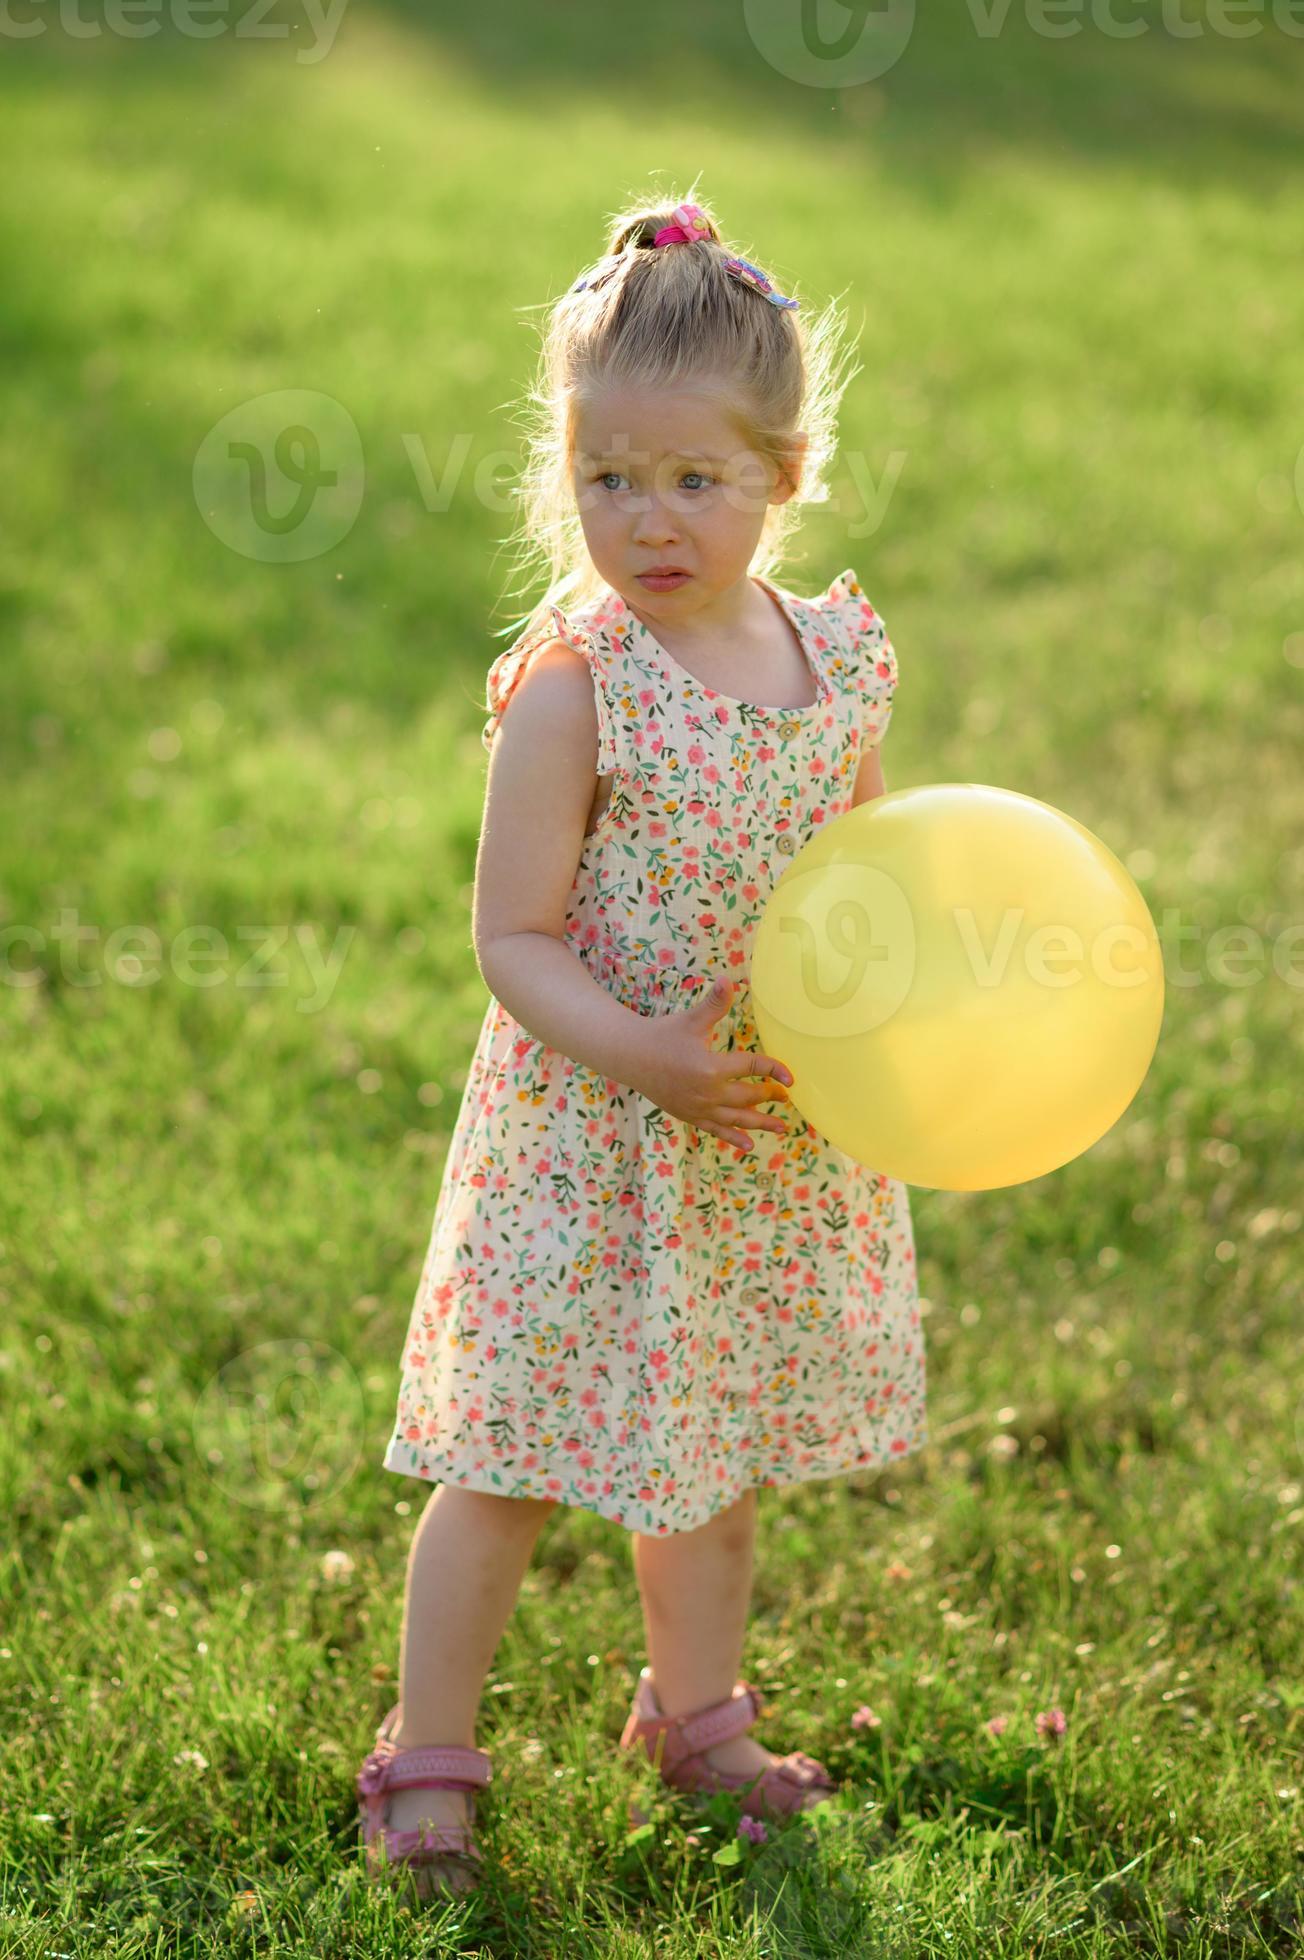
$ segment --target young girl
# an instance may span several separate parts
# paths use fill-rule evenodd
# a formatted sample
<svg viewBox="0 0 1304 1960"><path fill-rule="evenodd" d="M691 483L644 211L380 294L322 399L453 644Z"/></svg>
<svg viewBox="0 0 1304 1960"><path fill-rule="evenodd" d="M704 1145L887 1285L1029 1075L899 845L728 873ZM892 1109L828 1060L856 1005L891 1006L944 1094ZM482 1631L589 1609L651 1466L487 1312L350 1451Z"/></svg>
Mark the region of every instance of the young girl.
<svg viewBox="0 0 1304 1960"><path fill-rule="evenodd" d="M525 535L553 570L550 592L488 673L488 791L476 875L473 943L491 998L465 1084L410 1323L386 1468L436 1485L411 1542L399 1693L357 1781L369 1868L409 1867L419 1897L475 1882L474 1792L490 1780L490 1758L471 1741L482 1687L544 1518L558 1502L597 1512L630 1530L649 1648L621 1744L642 1747L678 1789L738 1789L751 1815L782 1815L828 1795L832 1780L809 1755L774 1756L747 1734L762 1706L740 1675L758 1491L892 1463L925 1444L924 1359L907 1189L835 1149L791 1109L784 1060L761 1052L748 991L749 953L771 889L809 836L884 789L877 751L889 722L898 666L883 625L850 569L814 598L799 598L769 578L795 503L821 495L839 394L831 310L809 328L761 270L728 251L706 210L684 203L621 215L603 257L553 308L545 337L526 480Z"/></svg>

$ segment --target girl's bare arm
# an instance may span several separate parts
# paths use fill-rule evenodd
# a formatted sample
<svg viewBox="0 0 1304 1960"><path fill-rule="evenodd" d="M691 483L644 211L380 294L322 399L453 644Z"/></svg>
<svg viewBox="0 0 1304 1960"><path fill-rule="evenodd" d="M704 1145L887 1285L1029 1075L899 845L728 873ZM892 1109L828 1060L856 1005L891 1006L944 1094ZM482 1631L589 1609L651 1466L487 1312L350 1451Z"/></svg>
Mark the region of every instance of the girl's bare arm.
<svg viewBox="0 0 1304 1960"><path fill-rule="evenodd" d="M605 1076L637 1089L657 1021L627 1008L597 982L565 941L565 918L597 781L598 727L591 674L584 657L559 641L538 650L503 712L493 744L476 869L473 938L479 970L490 991L522 1026L538 1039Z"/></svg>
<svg viewBox="0 0 1304 1960"><path fill-rule="evenodd" d="M788 1100L782 1064L760 1054L732 1054L711 1048L711 1025L726 1008L719 987L687 1009L648 1017L626 1007L596 981L565 940L565 919L597 780L598 726L591 676L583 656L557 641L541 649L504 710L494 741L476 879L474 942L482 977L498 1001L538 1040L656 1103L662 1110L743 1150L754 1148L752 1129L786 1132L786 1122L756 1107L762 1100Z"/></svg>

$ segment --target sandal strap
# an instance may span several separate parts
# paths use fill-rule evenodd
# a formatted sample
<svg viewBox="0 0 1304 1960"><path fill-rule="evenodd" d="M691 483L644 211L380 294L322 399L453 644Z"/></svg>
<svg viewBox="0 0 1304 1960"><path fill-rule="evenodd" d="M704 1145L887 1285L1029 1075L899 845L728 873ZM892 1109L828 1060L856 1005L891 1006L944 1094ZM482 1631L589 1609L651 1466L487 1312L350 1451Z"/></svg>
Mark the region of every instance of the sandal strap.
<svg viewBox="0 0 1304 1960"><path fill-rule="evenodd" d="M699 1753L749 1729L762 1711L763 1704L760 1692L748 1682L739 1681L730 1697L710 1706L678 1716L668 1716L660 1713L650 1678L650 1668L641 1671L636 1707L639 1711L632 1717L627 1733L630 1741L640 1737L650 1739L664 1732L669 1742L673 1736L676 1745L674 1755Z"/></svg>
<svg viewBox="0 0 1304 1960"><path fill-rule="evenodd" d="M400 1703L394 1703L377 1728L375 1742L368 1763L379 1756L391 1761L402 1761L405 1775L411 1770L459 1779L457 1787L464 1783L489 1784L492 1774L492 1759L487 1751L462 1745L424 1745L413 1748L401 1748L393 1741L393 1733L400 1711ZM407 1787L391 1782L388 1787Z"/></svg>
<svg viewBox="0 0 1304 1960"><path fill-rule="evenodd" d="M379 1741L367 1757L358 1773L357 1784L360 1793L365 1795L411 1788L482 1788L492 1781L492 1760L486 1751L459 1745L424 1746L402 1750L386 1738Z"/></svg>
<svg viewBox="0 0 1304 1960"><path fill-rule="evenodd" d="M386 1787L389 1792L418 1788L464 1790L482 1788L490 1782L492 1773L487 1765L483 1769L471 1765L462 1773L438 1775L423 1773L400 1766L388 1774ZM437 1761L438 1752L430 1751L429 1755Z"/></svg>
<svg viewBox="0 0 1304 1960"><path fill-rule="evenodd" d="M677 1718L677 1733L684 1746L694 1754L709 1749L718 1743L745 1732L752 1727L761 1711L762 1703L758 1692L747 1683L740 1682L729 1699L687 1716Z"/></svg>
<svg viewBox="0 0 1304 1960"><path fill-rule="evenodd" d="M468 1826L448 1825L401 1831L386 1826L382 1834L385 1854L390 1861L416 1865L433 1863L441 1856L454 1856L466 1858L476 1863L483 1863L483 1855Z"/></svg>

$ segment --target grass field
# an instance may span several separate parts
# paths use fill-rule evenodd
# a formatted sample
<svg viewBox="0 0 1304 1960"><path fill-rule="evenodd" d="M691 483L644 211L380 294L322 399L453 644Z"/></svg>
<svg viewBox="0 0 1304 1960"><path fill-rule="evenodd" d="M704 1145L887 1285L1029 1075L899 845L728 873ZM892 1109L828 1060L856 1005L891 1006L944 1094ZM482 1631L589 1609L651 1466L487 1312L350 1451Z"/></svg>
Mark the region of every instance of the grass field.
<svg viewBox="0 0 1304 1960"><path fill-rule="evenodd" d="M794 83L759 54L743 10L548 8L355 8L319 61L297 40L115 36L5 38L0 66L0 753L7 793L0 877L0 1332L2 1552L0 1954L73 1956L422 1954L470 1956L1290 1955L1304 1939L1304 1383L1300 1370L1304 359L1302 41L1279 25L1235 39L1195 8L1133 7L1146 33L1047 36L1024 13L936 8L888 74L841 90ZM477 698L506 620L508 509L473 473L519 447L512 411L535 351L533 313L599 252L607 212L657 172L702 186L742 250L814 299L841 293L860 338L831 505L811 511L785 582L811 592L852 564L888 623L901 665L886 783L1000 783L1070 810L1128 863L1164 933L1170 985L1155 1066L1128 1113L1090 1152L1043 1180L989 1193L914 1192L934 1441L900 1469L763 1495L747 1669L777 1706L763 1739L818 1754L847 1782L838 1806L749 1844L724 1799L704 1822L657 1793L652 1824L630 1840L617 1738L643 1651L627 1535L591 1513L553 1515L490 1677L478 1741L495 1756L482 1894L414 1920L361 1882L352 1776L394 1691L403 1564L422 1489L381 1469L408 1312L484 993L469 935L483 771ZM262 562L221 541L201 516L194 462L215 423L248 398L291 388L327 395L357 426L366 484L348 534L303 562ZM858 504L855 469L896 486L876 526Z"/></svg>

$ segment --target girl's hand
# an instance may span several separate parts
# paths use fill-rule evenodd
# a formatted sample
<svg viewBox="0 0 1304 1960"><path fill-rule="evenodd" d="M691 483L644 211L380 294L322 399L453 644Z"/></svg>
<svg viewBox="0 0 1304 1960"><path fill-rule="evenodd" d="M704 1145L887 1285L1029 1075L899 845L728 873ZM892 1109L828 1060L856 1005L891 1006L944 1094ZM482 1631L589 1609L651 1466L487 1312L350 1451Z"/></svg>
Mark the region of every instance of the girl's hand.
<svg viewBox="0 0 1304 1960"><path fill-rule="evenodd" d="M671 1115L708 1132L746 1153L754 1147L749 1131L760 1127L785 1135L789 1128L784 1119L761 1113L756 1106L767 1098L790 1102L786 1087L793 1079L784 1064L758 1053L714 1050L709 1044L710 1027L729 1009L734 983L722 976L702 999L686 1010L655 1018L655 1032L638 1082L631 1085Z"/></svg>

